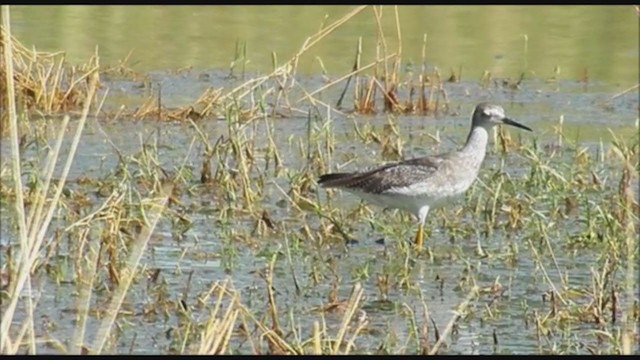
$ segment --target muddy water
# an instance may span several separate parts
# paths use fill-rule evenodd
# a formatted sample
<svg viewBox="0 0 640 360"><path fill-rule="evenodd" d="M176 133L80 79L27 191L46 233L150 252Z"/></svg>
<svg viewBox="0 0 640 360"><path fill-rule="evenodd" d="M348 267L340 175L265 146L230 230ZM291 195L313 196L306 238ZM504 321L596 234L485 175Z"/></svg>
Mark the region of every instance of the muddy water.
<svg viewBox="0 0 640 360"><path fill-rule="evenodd" d="M433 212L429 220L430 236L428 241L435 255L435 261L412 257L403 258L398 243L410 240L414 228L409 218L374 208L373 218L391 228L404 227L403 235L370 225L364 217L351 224L351 245L332 244L321 248L287 237L292 250L292 268L301 289L296 290L284 252L287 242L281 237L268 236L250 247L231 239L228 232L252 229L253 222L240 216L231 223L220 220L221 203L210 192L198 190L197 175L190 184L196 191L181 198L193 227L178 237L167 219L161 220L141 263L148 271L160 270L158 284L145 283L144 279L133 286L122 308L130 313L120 322L121 332L111 351L141 353L178 352L182 343L176 333L182 323L179 316L141 315L161 291L175 304L182 298L189 307L216 280L229 279L241 294L243 302L259 316L266 311L264 280L259 276L274 253L281 253L275 267L274 286L283 319L295 318L293 325L281 319L287 328L296 327L304 339L309 336L314 321L324 318L330 333L335 332L341 321L341 314L321 314L312 309L327 303L334 275L338 277L337 298L347 298L355 281L360 281L365 292L362 310L369 321L366 332L357 339L355 352L374 352L383 344L392 351L415 352L416 340L410 332L408 308L422 324L425 306L434 324L441 332L452 317L454 308L467 296L468 271L473 273L479 285L486 288L498 281L502 287L501 292L484 294L470 304L473 315L459 322L444 354L531 353L555 346L575 353L587 350L571 348L581 334L561 331L540 343L531 321L531 309L542 311L548 308L541 295L550 289L526 247L532 232L495 231L486 239L478 230L474 236L452 239L452 233L440 226L444 219L455 217L455 210L463 206L463 199L449 208ZM597 158L601 143L608 145L612 138L606 128L621 136L636 131L638 99L631 93L602 105L612 94L607 84L550 83L533 80L524 82L518 92L497 87L482 88L474 81L446 85L454 106L450 114L433 117L407 116L365 116L352 119L334 115L332 127L337 142L334 153L334 166L354 157L349 169L383 162L378 144L363 144L353 136L353 122L379 130L391 120L397 125L407 157L452 150L463 142L469 125L468 115L477 101L485 100L503 104L509 115L536 130L533 134L510 132L526 142L534 137L541 147L557 143L554 128L563 115L566 142L587 147L592 157ZM199 140L190 145L197 135L190 126L176 123L122 120L110 121L89 119L70 176L71 180L84 176L99 178L116 169L117 158L108 137L125 157L140 152L142 142L155 139L162 168L172 169L184 163L198 173L203 149ZM77 297L70 272L56 276L41 274L33 281L40 352L58 352L49 339L67 342L73 332ZM588 290L598 251L566 251L564 240L553 245L559 270L547 274L555 284L565 275L571 287ZM270 120L275 140L286 169L298 172L306 163L298 148L306 140L307 122L303 116ZM276 185L288 190L288 178L284 174L268 181L260 204L274 220L290 229L319 222L313 214L300 218L287 204ZM520 153L503 156L491 150L480 177L484 181L499 168L514 177L527 175L530 164ZM376 274L396 274L406 261L410 262L412 288L392 287L383 294L376 285ZM197 71L178 76L165 73L153 75L165 80L166 95L188 88L196 95L200 90ZM264 148L266 128L264 121L244 127L245 136L256 139L256 149ZM566 239L584 229L580 217L572 217L556 232L557 239ZM211 120L200 124L210 140L228 132L226 121ZM2 206L2 247L10 246L14 239L7 206ZM342 209L355 208L359 201L347 194L334 198ZM522 252L515 263L504 258L504 249L518 243ZM473 226L479 216L467 211L457 219L461 227ZM486 259L474 255L478 236L487 252L497 255ZM251 352L249 344L234 338L230 347L237 352ZM616 192L613 186L601 194L589 195L596 204ZM62 269L71 269L63 252L51 260ZM195 320L205 318L207 311L194 307L190 316ZM96 334L98 319L90 318L86 334ZM555 160L555 167L573 159L570 151ZM325 276L316 284L310 277L315 268ZM603 173L615 178L618 170L601 165ZM318 77L304 79L309 86L320 84ZM553 204L536 204L545 213ZM482 316L490 303L493 316ZM584 334L591 334L593 329L585 325ZM428 134L442 138L438 144ZM432 328L429 342L436 342ZM10 151L3 141L2 153Z"/></svg>

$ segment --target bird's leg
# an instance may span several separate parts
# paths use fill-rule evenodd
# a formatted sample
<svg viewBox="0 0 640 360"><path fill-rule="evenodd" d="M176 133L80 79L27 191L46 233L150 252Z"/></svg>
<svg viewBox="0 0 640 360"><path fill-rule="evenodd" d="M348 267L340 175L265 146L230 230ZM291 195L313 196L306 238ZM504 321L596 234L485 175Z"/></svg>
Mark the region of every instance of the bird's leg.
<svg viewBox="0 0 640 360"><path fill-rule="evenodd" d="M419 210L418 215L418 217L419 225L415 240L415 247L418 249L422 249L423 245L424 237L424 225L427 215L429 211L429 207L428 206L424 206Z"/></svg>
<svg viewBox="0 0 640 360"><path fill-rule="evenodd" d="M424 233L423 227L424 227L423 223L420 223L416 235L415 240L415 244L416 248L420 249L423 247Z"/></svg>

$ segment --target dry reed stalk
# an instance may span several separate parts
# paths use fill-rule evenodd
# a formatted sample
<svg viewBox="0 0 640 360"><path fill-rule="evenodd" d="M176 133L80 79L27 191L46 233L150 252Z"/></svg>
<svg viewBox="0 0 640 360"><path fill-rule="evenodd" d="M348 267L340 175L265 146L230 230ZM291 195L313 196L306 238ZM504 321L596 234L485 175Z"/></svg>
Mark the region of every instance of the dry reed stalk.
<svg viewBox="0 0 640 360"><path fill-rule="evenodd" d="M297 53L286 63L276 68L273 72L268 75L250 80L236 87L229 92L223 95L217 95L207 101L203 108L199 113L202 116L209 114L217 103L221 103L232 97L237 100L241 99L250 94L257 88L267 81L274 78L285 77L285 81L278 81L283 89L286 87L281 84L285 84L287 76L292 79L297 67L298 60L301 56L320 41L367 7L361 5L345 15L328 26L322 28L315 34L309 37L303 44Z"/></svg>
<svg viewBox="0 0 640 360"><path fill-rule="evenodd" d="M0 325L0 353L14 353L22 342L22 336L26 333L22 331L16 342L12 342L8 335L20 295L26 285L27 293L27 319L25 325L29 323L29 333L31 337L29 344L31 353L35 354L35 336L33 328L33 306L30 291L30 273L36 261L50 223L63 190L88 113L97 85L97 64L90 72L92 76L82 116L78 124L68 157L55 191L49 203L49 208L44 215L42 206L48 193L51 182L53 163L57 162L57 153L61 139L64 134L64 127L60 132L57 147L49 157L46 171L47 177L44 182L48 188L41 188L36 196L36 206L31 209L28 228L24 210L24 200L22 193L21 171L17 129L17 118L15 106L15 88L13 70L13 47L10 27L9 6L2 6L2 13L3 29L6 35L2 36L5 42L4 53L7 97L10 127L10 138L13 157L14 184L16 192L16 213L18 217L18 231L20 239L21 257L18 269L18 275L10 290L11 300L2 315L2 321ZM64 119L62 125L68 124L68 119Z"/></svg>
<svg viewBox="0 0 640 360"><path fill-rule="evenodd" d="M470 291L463 301L458 306L456 310L454 311L454 315L449 322L438 340L428 352L429 355L435 355L438 351L440 347L452 330L454 325L462 315L463 311L467 308L472 299L476 296L479 290L478 286L476 284Z"/></svg>
<svg viewBox="0 0 640 360"><path fill-rule="evenodd" d="M222 285L218 282L214 283L209 292L210 294L217 290L218 295L216 299L214 309L209 313L209 318L201 336L201 341L196 354L202 355L207 354L211 355L224 354L227 349L229 340L233 330L238 315L240 311L237 306L239 295L233 290L227 289L228 280L225 280ZM218 316L223 305L224 301L224 295L231 296L231 303L227 305L227 309L221 319Z"/></svg>
<svg viewBox="0 0 640 360"><path fill-rule="evenodd" d="M217 100L221 102L239 93L236 99L241 99L252 92L266 81L278 75L294 73L298 60L302 55L319 42L349 20L362 11L368 6L364 5L356 8L328 26L323 28L315 34L307 38L296 54L287 62L274 70L271 74L250 80L238 86L226 94L222 96ZM208 111L213 104L208 104L204 111ZM244 89L247 89L243 92L240 92Z"/></svg>
<svg viewBox="0 0 640 360"><path fill-rule="evenodd" d="M331 354L338 354L345 335L350 323L358 308L362 299L364 291L360 283L356 283L353 288L350 296L347 303L347 308L343 316L342 322L335 339L333 348L331 350ZM353 338L345 351L345 353L348 353L348 349L352 346ZM357 333L360 331L356 331L356 335Z"/></svg>
<svg viewBox="0 0 640 360"><path fill-rule="evenodd" d="M96 278L97 264L99 260L100 247L98 237L94 237L90 242L89 247L89 256L86 262L88 267L82 273L79 280L80 284L79 294L77 303L78 315L69 353L81 355L83 351L85 334L86 334L86 325L89 312L94 281ZM86 227L82 234L83 239L90 229Z"/></svg>
<svg viewBox="0 0 640 360"><path fill-rule="evenodd" d="M142 255L157 223L166 207L169 198L173 190L174 185L170 182L165 182L160 189L160 197L152 201L151 215L149 217L148 224L144 226L132 246L125 268L121 272L121 279L105 312L106 316L103 320L97 332L92 349L90 349L90 354L100 354L109 336L110 330L118 314L120 308L134 277Z"/></svg>
<svg viewBox="0 0 640 360"><path fill-rule="evenodd" d="M385 90L385 85L381 84L379 80L374 78L373 77L374 83L380 90L385 98L386 102L387 102L391 105L390 109L386 110L393 111L404 111L405 109L400 105L395 97L396 96L392 96L389 94L392 94L391 89L388 91Z"/></svg>
<svg viewBox="0 0 640 360"><path fill-rule="evenodd" d="M376 8L376 6L372 6L376 23L377 31L378 45L382 45L383 58L386 58L387 46L385 37L381 22L382 22L382 5L378 7L380 8ZM383 63L383 73L385 85L389 84L390 80L388 74L388 64L386 60ZM386 87L384 93L386 93L388 89ZM393 81L390 82L393 84Z"/></svg>
<svg viewBox="0 0 640 360"><path fill-rule="evenodd" d="M377 60L365 66L351 72L317 89L310 93L305 93L305 95L296 101L296 104L306 99L311 99L313 95L325 90L338 83L350 77L360 73L368 69L377 65L382 61L387 60L393 57L397 56L394 52L381 60Z"/></svg>
<svg viewBox="0 0 640 360"><path fill-rule="evenodd" d="M625 94L638 89L639 87L640 89L640 84L637 84L620 92L615 94L608 99L607 99L605 103L609 102Z"/></svg>
<svg viewBox="0 0 640 360"><path fill-rule="evenodd" d="M393 83L399 83L399 77L401 62L400 60L402 56L402 37L400 23L398 7L397 5L394 5L394 10L396 29L397 39L398 45L397 56L394 61L393 70L392 74L394 74Z"/></svg>
<svg viewBox="0 0 640 360"><path fill-rule="evenodd" d="M18 128L15 101L15 94L13 64L13 49L10 22L9 5L2 5L2 25L5 32L2 37L5 41L3 46L4 50L4 63L6 87L7 95L6 99L7 103L6 106L9 118L11 151L13 160L12 163L12 173L16 197L15 209L16 211L21 252L21 264L25 264L28 259L29 247L27 235L26 221L24 211L24 202L21 175L21 165L19 159ZM0 353L7 353L8 348L14 353L13 345L9 337L9 330L17 303L19 296L26 281L29 280L29 272L24 270L24 266L20 266L22 276L13 285L10 291L11 299L8 306L2 316L2 320L0 326ZM28 300L29 312L32 316L31 298L30 287L27 296ZM31 353L35 354L34 342L32 338L31 345ZM30 316L29 322L32 326L33 320Z"/></svg>
<svg viewBox="0 0 640 360"><path fill-rule="evenodd" d="M41 196L37 196L29 214L26 226L30 231L28 237L31 238L35 237L37 230L41 227L42 213L48 193L55 166L56 160L58 158L60 150L69 121L69 117L65 116L61 125L53 151L48 153L45 169L45 182Z"/></svg>
<svg viewBox="0 0 640 360"><path fill-rule="evenodd" d="M346 113L341 111L326 103L320 100L313 97L312 95L318 91L314 91L314 93L308 93L307 90L300 86L300 90L305 94L304 98L308 98L312 106L317 108L319 104L326 108L328 113L333 112L343 116L347 114ZM299 110L295 109L296 110L301 114L308 114L308 111ZM299 101L303 101L302 97ZM317 113L320 113L319 109Z"/></svg>
<svg viewBox="0 0 640 360"><path fill-rule="evenodd" d="M319 321L314 321L313 339L313 354L316 355L322 355L321 339L321 335L320 326L318 322Z"/></svg>
<svg viewBox="0 0 640 360"><path fill-rule="evenodd" d="M248 316L263 333L262 333L261 337L266 337L270 343L275 344L286 353L291 354L299 354L300 352L296 350L289 344L278 334L274 331L265 325L253 315L253 314L247 307L240 303L238 305L242 310L244 314Z"/></svg>
<svg viewBox="0 0 640 360"><path fill-rule="evenodd" d="M18 42L7 30L9 28L2 26L2 48L11 48L12 52L14 71L14 90L28 107L34 107L38 110L47 113L51 113L71 108L83 102L81 86L86 77L91 76L91 71L87 71L75 80L76 69L72 67L70 71L64 68L65 57L63 52L51 53L45 53L27 49ZM6 74L5 70L0 68L0 78L4 78ZM60 88L64 83L69 84L66 89ZM0 90L5 92L4 88L0 86Z"/></svg>

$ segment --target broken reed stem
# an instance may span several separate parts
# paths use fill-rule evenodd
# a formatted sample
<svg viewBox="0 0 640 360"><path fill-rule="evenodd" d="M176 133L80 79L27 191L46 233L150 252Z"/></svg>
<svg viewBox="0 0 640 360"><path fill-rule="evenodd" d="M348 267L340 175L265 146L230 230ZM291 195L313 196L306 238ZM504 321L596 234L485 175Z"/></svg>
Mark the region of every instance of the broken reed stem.
<svg viewBox="0 0 640 360"><path fill-rule="evenodd" d="M339 348L343 341L344 336L355 313L362 298L363 290L361 285L359 282L354 285L354 287L348 301L348 307L344 314L341 325L335 340L334 346L332 350L332 354L338 354Z"/></svg>
<svg viewBox="0 0 640 360"><path fill-rule="evenodd" d="M111 327L115 321L122 303L133 280L137 268L144 251L157 223L166 207L167 201L173 190L173 184L170 182L163 184L160 190L160 198L156 200L152 205L149 223L143 227L139 235L132 245L126 266L122 271L123 277L114 293L108 308L105 312L106 316L103 320L97 332L93 347L90 351L91 354L100 354L109 336Z"/></svg>
<svg viewBox="0 0 640 360"><path fill-rule="evenodd" d="M382 4L377 9L375 5L372 7L376 21L377 31L378 44L382 46L382 52L385 59L383 62L383 69L385 84L394 83L390 81L388 74L388 64L386 60L387 46L384 33L382 26ZM385 93L387 92L385 88Z"/></svg>
<svg viewBox="0 0 640 360"><path fill-rule="evenodd" d="M0 352L3 352L8 341L8 330L13 317L18 300L25 284L29 287L29 276L31 269L35 263L47 230L52 219L73 161L88 113L91 104L94 97L97 85L97 65L90 71L93 75L91 83L81 118L76 128L76 132L64 167L44 219L35 216L30 224L36 228L30 231L28 237L26 233L28 229L24 228L25 234L20 229L20 236L25 238L21 239L22 247L22 257L16 282L14 287L11 292L12 296L9 305L3 315L2 323L1 327L2 331L2 346L0 346ZM43 198L48 192L48 188L41 189L36 196ZM21 189L17 191L17 197L22 194L20 180L19 177L16 186ZM51 184L52 171L47 174L46 184ZM24 210L23 199L17 198L18 205ZM14 162L19 162L20 155L16 152L16 156L13 157ZM57 158L50 157L49 161L57 163ZM61 129L59 137L64 136L64 129ZM68 118L63 120L63 125L68 124ZM28 303L32 296L28 296ZM2 14L7 14L4 10ZM17 131L13 136L17 136Z"/></svg>
<svg viewBox="0 0 640 360"><path fill-rule="evenodd" d="M84 340L86 332L86 323L89 315L89 311L91 304L91 298L94 281L96 277L97 265L99 260L100 246L98 236L90 240L89 249L89 255L87 261L87 268L82 273L79 279L80 285L78 300L77 302L78 306L77 310L78 312L77 320L71 345L70 353L79 355L82 354L82 349L84 345ZM90 230L90 227L86 227L85 237Z"/></svg>
<svg viewBox="0 0 640 360"><path fill-rule="evenodd" d="M313 342L313 347L314 355L322 355L322 354L320 327L318 320L314 321Z"/></svg>
<svg viewBox="0 0 640 360"><path fill-rule="evenodd" d="M349 76L346 81L345 86L340 95L336 103L336 108L341 108L341 105L344 98L346 94L350 84L353 77L354 76ZM360 44L360 38L359 39L358 45L356 49L356 54L353 66L352 68L352 72L358 71L360 54L361 49Z"/></svg>
<svg viewBox="0 0 640 360"><path fill-rule="evenodd" d="M197 354L202 355L206 354L213 355L222 354L226 351L231 334L234 328L235 323L240 310L236 308L238 301L238 296L235 290L231 291L227 289L228 280L225 280L221 286L217 281L209 291L208 299L210 294L217 290L218 294L214 308L210 313L205 329L203 331L200 344L198 349ZM231 302L228 306L222 318L219 320L218 315L223 304L225 294L231 297Z"/></svg>
<svg viewBox="0 0 640 360"><path fill-rule="evenodd" d="M462 303L459 304L457 308L454 312L454 315L449 322L438 340L430 350L428 355L435 355L440 347L452 330L455 323L461 317L463 312L468 306L471 300L477 295L479 288L476 284L470 291Z"/></svg>
<svg viewBox="0 0 640 360"><path fill-rule="evenodd" d="M97 87L98 79L97 81L99 65L96 65L91 71L93 74L92 80L84 107L82 115L78 123L68 156L63 169L62 174L58 183L50 206L44 220L39 227L36 239L29 239L35 241L35 245L31 248L30 261L34 263L38 252L46 233L46 231L52 219L59 199L62 193L63 189L65 183L75 156L78 146L93 98L94 98Z"/></svg>
<svg viewBox="0 0 640 360"><path fill-rule="evenodd" d="M36 204L29 217L29 228L25 220L23 191L21 180L20 159L17 128L17 117L15 113L15 93L13 79L13 62L11 37L9 23L9 6L3 6L3 28L6 34L5 38L6 42L4 47L5 67L7 75L7 108L10 114L10 133L13 158L14 184L16 192L16 204L18 228L21 246L21 257L18 269L18 275L13 287L10 291L10 302L2 316L2 322L0 326L0 352L4 353L13 348L8 334L18 301L21 297L22 290L26 285L28 293L26 297L28 317L32 316L32 298L30 294L30 272L35 263L64 187L88 114L91 105L95 95L98 81L98 55L93 60L93 66L87 74L91 75L89 88L85 101L82 115L78 123L71 147L55 190L44 216L42 216L43 209L37 202L45 202L51 183L54 165L57 161L58 149L49 154L45 180L46 188L42 188L35 194ZM35 354L35 335L31 329L30 351ZM60 138L65 134L64 127L69 121L68 117L62 123L63 127L58 134ZM58 138L57 148L62 140Z"/></svg>
<svg viewBox="0 0 640 360"><path fill-rule="evenodd" d="M245 89L237 98L240 99L252 92L266 81L275 76L292 72L298 61L298 58L301 56L316 44L350 19L365 9L368 6L364 5L356 8L333 23L323 28L315 34L307 38L298 52L287 62L274 70L271 74L252 80L240 85L227 94L221 96L217 101L221 103L226 99L235 95ZM202 112L209 110L209 105ZM251 88L247 88L251 84Z"/></svg>
<svg viewBox="0 0 640 360"><path fill-rule="evenodd" d="M545 279L548 283L552 290L555 294L566 307L567 302L562 295L558 290L553 282L549 276L539 254L532 243L531 239L527 239L528 242L534 254L534 258L538 264L540 269L542 272Z"/></svg>
<svg viewBox="0 0 640 360"><path fill-rule="evenodd" d="M620 92L610 97L610 98L604 103L609 102L629 92L636 90L640 87L640 84L637 84Z"/></svg>
<svg viewBox="0 0 640 360"><path fill-rule="evenodd" d="M28 238L34 238L41 224L42 219L42 213L47 196L54 169L69 121L69 116L65 116L60 127L58 136L52 152L48 153L45 169L45 180L41 196L37 196L35 199L35 203L29 216L26 225L29 230Z"/></svg>
<svg viewBox="0 0 640 360"><path fill-rule="evenodd" d="M379 64L381 61L385 61L397 55L394 53L389 55L383 59L375 61L365 66L351 72L317 89L310 93L305 95L296 101L296 104L306 99L310 98L314 95L352 76Z"/></svg>
<svg viewBox="0 0 640 360"><path fill-rule="evenodd" d="M398 45L397 56L394 62L394 66L392 74L394 75L393 83L399 83L400 79L395 78L396 74L399 78L401 64L400 60L402 56L402 42L401 29L399 15L398 6L394 4L394 11L396 26L397 37Z"/></svg>
<svg viewBox="0 0 640 360"><path fill-rule="evenodd" d="M25 264L28 259L28 243L22 183L21 176L21 168L19 152L19 140L15 98L15 94L13 64L13 45L11 33L10 22L9 5L2 5L2 25L5 30L4 62L6 77L6 106L9 118L11 151L12 157L12 175L16 197L15 208L17 220L20 243L21 264ZM19 296L26 281L30 284L28 271L22 271L25 266L21 266L22 283L18 280L12 288L10 292L12 296L6 311L2 315L2 321L0 325L0 353L5 353L7 349L12 347L8 332ZM29 318L28 320L32 325L32 309L30 285L29 285L27 297ZM35 354L34 342L35 342L33 331L31 331L32 338L31 345L31 354Z"/></svg>

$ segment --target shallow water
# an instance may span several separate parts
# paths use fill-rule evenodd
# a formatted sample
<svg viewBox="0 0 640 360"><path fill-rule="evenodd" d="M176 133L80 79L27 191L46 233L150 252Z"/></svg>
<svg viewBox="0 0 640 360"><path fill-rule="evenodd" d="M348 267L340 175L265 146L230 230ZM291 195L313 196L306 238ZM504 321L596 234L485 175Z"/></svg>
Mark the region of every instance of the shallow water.
<svg viewBox="0 0 640 360"><path fill-rule="evenodd" d="M128 64L137 70L146 71L193 67L197 69L228 69L235 58L236 46L246 44L246 72L269 72L272 68L272 53L276 53L279 64L289 59L300 49L307 38L353 10L356 6L12 6L12 25L14 34L29 48L33 46L42 51L57 51L64 49L72 63L85 62L99 45L102 64L116 64L132 51ZM423 36L427 35L426 66L438 66L444 73L461 68L467 80L478 79L486 69L499 77L518 77L523 70L541 78L557 76L561 79L579 79L586 68L592 80L603 81L623 88L637 84L638 75L638 18L634 6L398 6L398 12L402 42L403 66L418 72L422 62ZM323 69L317 57L321 59L329 76L350 72L359 36L363 43L363 65L372 61L376 53L377 27L372 7L358 14L313 47L299 60L300 72L306 75L319 74ZM394 7L382 7L381 27L385 34L388 53L398 51L397 30ZM241 65L234 68L234 74L241 74ZM525 34L528 40L525 53Z"/></svg>
<svg viewBox="0 0 640 360"><path fill-rule="evenodd" d="M444 219L455 219L460 227L467 227L478 221L478 214L468 211L455 215L465 202L463 198L451 206L431 213L428 222L431 234L427 241L436 257L433 262L413 256L400 260L400 242L409 241L415 228L408 217L374 207L369 219L379 223L372 227L364 217L350 224L354 243L347 246L334 243L321 249L294 239L292 267L302 290L298 294L291 280L291 271L284 260L285 238L267 236L251 246L230 239L229 231L243 231L254 227L254 221L240 216L233 224L218 220L224 203L207 191L196 190L193 195L183 195L181 199L193 226L178 238L169 221L161 219L140 265L149 271L160 269L157 284L134 284L123 306L131 314L126 316L114 352L152 353L178 351L175 337L166 332L180 327L179 317L143 316L143 309L161 290L177 302L189 282L189 293L183 300L193 307L196 294L201 294L215 281L229 278L242 295L243 302L258 314L265 312L264 281L259 275L275 252L281 253L275 267L274 286L280 311L292 313L303 337L309 335L314 321L323 316L311 309L326 303L332 282L332 273L338 276L338 299L347 298L355 281L360 281L364 290L363 310L369 322L367 333L356 340L356 352L373 352L383 341L388 347L410 352L414 342L408 332L406 308L412 309L417 319L423 319L422 295L433 323L441 331L451 319L453 309L467 296L468 288L459 285L468 279L465 273L470 267L479 286L486 287L497 281L501 284L501 291L481 295L470 304L472 317L460 322L444 353L533 353L541 348L531 324L525 321L531 309L548 309L541 295L550 289L537 264L527 253L529 232L496 230L486 239L478 229L475 236L451 239L452 233L440 226ZM550 88L548 84L531 80L520 91L485 90L472 83L451 84L448 89L451 97L461 98L454 115L434 117L400 116L392 118L404 142L404 155L408 157L453 150L463 142L468 126L468 116L475 101L486 100L503 104L509 115L536 130L532 135L511 130L510 134L527 142L534 136L540 147L556 143L553 129L559 116L563 114L567 142L587 147L592 156L597 157L600 142L608 144L611 136L602 129L603 123L617 135L635 130L637 99L628 96L617 99L605 110L598 103L611 95L597 86L584 90L577 84L563 84L561 92ZM121 120L109 121L90 119L71 170L69 188L83 189L73 181L82 176L100 178L117 167L117 159L107 137L125 157L138 152L143 141L155 137L161 166L171 170L184 162L198 173L202 145L197 141L189 154L189 145L197 135L192 127L184 124ZM77 297L70 273L60 274L63 282L58 285L41 272L33 281L37 299L36 320L43 342L49 336L63 341L73 333ZM333 158L334 166L354 157L348 170L382 162L377 143L363 144L353 136L353 121L380 130L390 119L384 115L349 118L334 117L332 124L336 142ZM590 288L591 269L600 255L592 251L566 251L564 240L553 245L559 272L544 257L551 281L558 284L564 275L569 286L581 289ZM307 119L296 117L270 120L274 137L286 169L301 169L305 163L297 144L306 142ZM289 186L286 176L280 175L266 183L260 205L277 222L292 230L306 223L313 227L319 221L312 213L300 218L289 205L282 207L283 195L274 184L286 190ZM479 179L483 182L504 163L504 171L515 179L528 173L529 162L518 153L499 155L491 147ZM583 230L579 215L552 229L558 239L565 239ZM246 137L256 141L256 149L263 149L266 142L264 120L244 128ZM211 140L228 131L226 122L213 120L200 124ZM410 280L416 287L399 288L396 277L403 261L411 262ZM384 298L376 284L376 274L390 274L394 282ZM342 193L332 200L344 210L358 206L358 199ZM524 253L513 263L504 257L503 250L516 243ZM9 221L2 221L2 247L10 246L13 238ZM563 332L549 338L560 346L576 340ZM341 314L326 313L328 329L334 329L340 324ZM492 258L474 256L477 236ZM612 187L604 193L588 195L592 202L600 202L616 189ZM315 266L326 277L316 284L309 277ZM239 352L251 351L248 344L232 343L231 348ZM536 203L538 210L548 214L554 203ZM488 304L497 315L477 319ZM207 314L203 309L194 308L190 316L198 320ZM573 152L554 159L556 166L571 159ZM87 334L95 334L98 320L91 318ZM41 343L38 351L51 353L55 349ZM442 142L437 144L427 134L440 134ZM59 254L55 263L72 261L63 254ZM465 100L460 94L471 89L474 95ZM476 183L473 194L487 193ZM94 208L103 201L93 195ZM7 142L2 143L2 153L8 154ZM325 202L326 195L322 191L317 196ZM5 220L9 209L3 206L2 211ZM401 236L392 228L402 226ZM167 80L181 89L189 88ZM259 154L256 160L259 164L264 161ZM499 343L494 346L494 331ZM71 132L65 143L70 144ZM610 176L617 179L614 169Z"/></svg>

